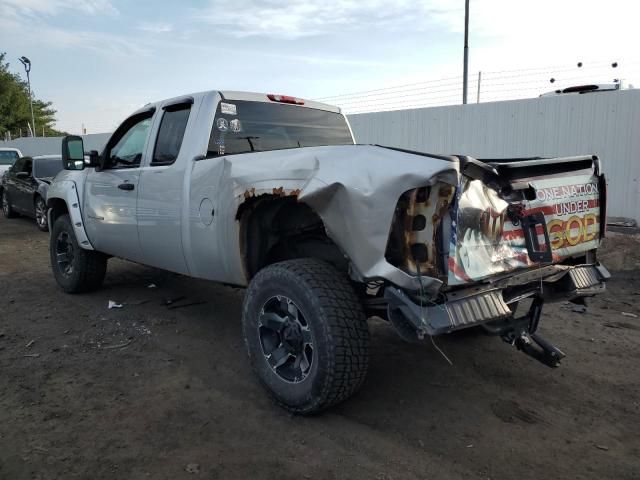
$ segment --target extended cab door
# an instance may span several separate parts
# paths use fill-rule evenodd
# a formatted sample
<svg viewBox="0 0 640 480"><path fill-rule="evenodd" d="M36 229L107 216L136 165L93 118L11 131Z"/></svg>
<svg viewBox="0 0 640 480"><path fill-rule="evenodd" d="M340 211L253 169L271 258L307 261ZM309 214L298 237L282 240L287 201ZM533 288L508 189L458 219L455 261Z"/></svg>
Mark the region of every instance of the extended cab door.
<svg viewBox="0 0 640 480"><path fill-rule="evenodd" d="M141 248L139 243L136 211L141 162L146 153L150 129L154 108L134 115L128 119L116 130L106 146L101 161L103 167L89 170L87 174L84 192L84 209L85 225L89 239L96 250L112 255L136 261L142 261Z"/></svg>
<svg viewBox="0 0 640 480"><path fill-rule="evenodd" d="M184 274L189 273L184 256L182 240L182 206L184 201L185 177L185 169L190 167L189 148L182 148L189 122L195 123L195 114L191 113L194 100L190 96L175 100L168 101L157 114L159 125L153 142L153 147L149 147L151 161L141 170L138 198L138 230L142 251L142 263L149 265Z"/></svg>

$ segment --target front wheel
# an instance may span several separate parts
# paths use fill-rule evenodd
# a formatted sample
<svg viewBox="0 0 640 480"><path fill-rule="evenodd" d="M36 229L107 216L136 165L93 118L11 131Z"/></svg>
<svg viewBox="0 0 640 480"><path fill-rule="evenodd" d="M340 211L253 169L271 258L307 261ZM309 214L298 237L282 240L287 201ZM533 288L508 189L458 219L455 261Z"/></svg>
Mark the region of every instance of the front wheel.
<svg viewBox="0 0 640 480"><path fill-rule="evenodd" d="M49 229L48 224L47 212L47 208L43 198L41 196L37 196L34 202L35 217L38 229L46 233Z"/></svg>
<svg viewBox="0 0 640 480"><path fill-rule="evenodd" d="M280 405L294 413L308 414L320 411L345 400L358 390L364 382L369 362L369 334L365 314L357 296L345 275L326 263L315 259L295 259L271 265L258 272L247 289L243 307L243 328L245 341L250 361L261 382Z"/></svg>
<svg viewBox="0 0 640 480"><path fill-rule="evenodd" d="M101 286L106 272L107 258L103 253L82 249L78 245L69 215L65 214L60 216L55 220L50 237L50 260L54 276L59 286L67 293L77 293L95 290Z"/></svg>

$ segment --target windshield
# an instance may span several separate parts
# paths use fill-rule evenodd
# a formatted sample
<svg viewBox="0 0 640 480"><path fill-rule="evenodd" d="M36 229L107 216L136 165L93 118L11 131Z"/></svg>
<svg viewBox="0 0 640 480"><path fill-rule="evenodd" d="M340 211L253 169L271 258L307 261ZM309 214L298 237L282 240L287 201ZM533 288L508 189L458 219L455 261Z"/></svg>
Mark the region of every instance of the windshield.
<svg viewBox="0 0 640 480"><path fill-rule="evenodd" d="M51 158L46 158L34 159L34 177L39 178L53 177L64 168L64 166L61 157L53 157Z"/></svg>
<svg viewBox="0 0 640 480"><path fill-rule="evenodd" d="M0 151L0 165L10 165L10 166L14 164L16 159L19 157L17 152L15 151Z"/></svg>
<svg viewBox="0 0 640 480"><path fill-rule="evenodd" d="M353 144L353 140L345 119L341 114L287 104L245 101L219 102L209 141L207 156L210 156L315 146Z"/></svg>

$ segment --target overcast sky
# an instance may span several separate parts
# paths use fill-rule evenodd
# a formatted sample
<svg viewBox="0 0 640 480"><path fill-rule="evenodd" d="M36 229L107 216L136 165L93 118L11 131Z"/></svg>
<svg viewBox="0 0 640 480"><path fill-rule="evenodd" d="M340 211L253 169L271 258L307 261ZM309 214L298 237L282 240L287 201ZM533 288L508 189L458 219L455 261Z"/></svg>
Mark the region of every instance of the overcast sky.
<svg viewBox="0 0 640 480"><path fill-rule="evenodd" d="M282 93L308 98L318 98L461 75L465 0L323 0L311 1L279 0L192 0L175 1L73 0L0 0L0 50L6 51L13 71L23 73L18 57L24 55L32 60L32 85L37 97L52 101L58 112L58 128L77 133L84 122L89 133L110 131L133 110L150 101L207 89L229 89ZM502 88L509 98L535 96L547 90L584 81L609 82L618 77L640 85L639 29L637 25L640 3L633 0L610 2L591 0L471 0L470 71L474 82L479 69L487 80L487 100L501 98L496 92ZM424 95L448 103L456 102L461 88L458 77L436 86ZM534 83L552 76L558 79L555 85ZM614 72L608 65L615 60L621 65ZM576 61L582 61L586 67L577 70Z"/></svg>

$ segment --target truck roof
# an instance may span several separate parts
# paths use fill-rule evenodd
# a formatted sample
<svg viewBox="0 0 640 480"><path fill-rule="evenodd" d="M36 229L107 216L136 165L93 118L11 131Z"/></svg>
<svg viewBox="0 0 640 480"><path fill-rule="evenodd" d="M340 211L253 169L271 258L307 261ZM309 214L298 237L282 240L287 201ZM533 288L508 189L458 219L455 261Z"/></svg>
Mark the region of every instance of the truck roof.
<svg viewBox="0 0 640 480"><path fill-rule="evenodd" d="M170 104L174 102L178 102L187 98L193 99L209 95L220 95L224 101L249 101L269 103L279 103L275 100L271 100L268 96L283 97L286 95L226 90L209 90L190 94L182 95L149 103L134 112L135 114L154 106ZM316 101L294 97L288 97L303 101L303 103L295 103L294 105L299 107L317 109L337 113L341 113L341 108ZM291 104L288 101L283 103Z"/></svg>
<svg viewBox="0 0 640 480"><path fill-rule="evenodd" d="M255 101L269 103L274 101L269 99L268 95L274 95L270 94L253 92L233 91L226 90L224 91L219 91L220 95L226 100L234 101L233 100ZM305 103L299 106L329 111L336 113L340 113L341 111L339 107L334 106L320 102L306 99L300 99Z"/></svg>

